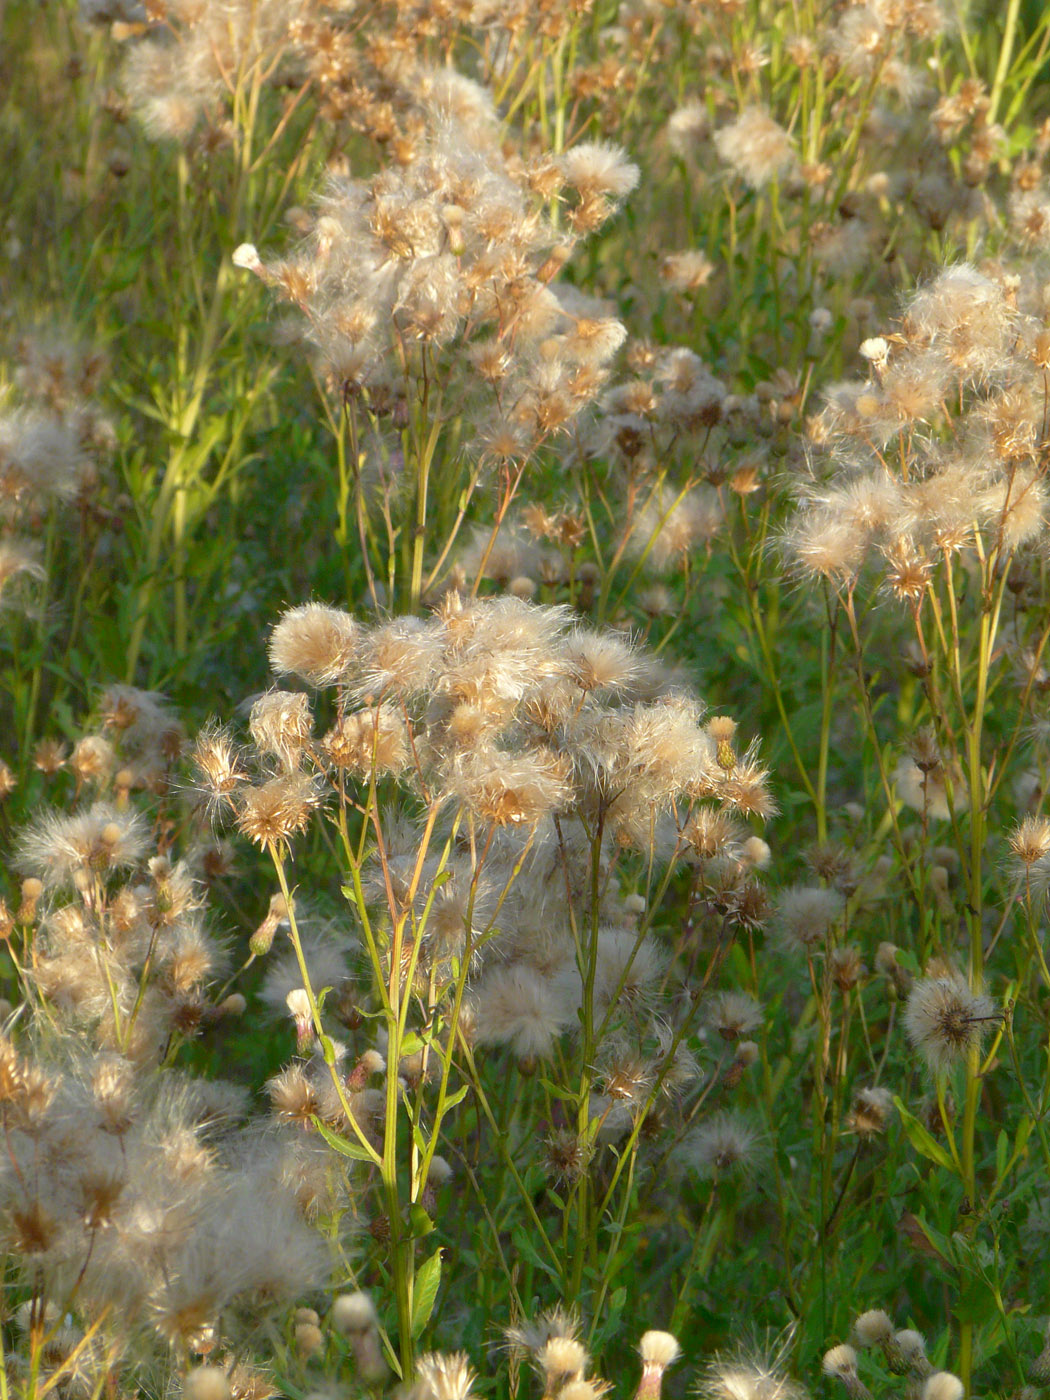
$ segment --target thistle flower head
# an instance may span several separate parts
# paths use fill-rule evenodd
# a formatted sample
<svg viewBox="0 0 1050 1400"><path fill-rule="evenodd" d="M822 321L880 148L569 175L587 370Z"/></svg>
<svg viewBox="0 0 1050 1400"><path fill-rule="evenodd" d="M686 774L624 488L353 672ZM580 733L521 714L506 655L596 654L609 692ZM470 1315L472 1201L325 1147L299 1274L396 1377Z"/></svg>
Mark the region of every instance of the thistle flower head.
<svg viewBox="0 0 1050 1400"><path fill-rule="evenodd" d="M314 778L308 774L291 772L258 785L244 788L238 792L236 804L236 823L240 832L261 848L276 848L286 845L292 837L306 830L313 813L320 804L322 795Z"/></svg>
<svg viewBox="0 0 1050 1400"><path fill-rule="evenodd" d="M446 1354L428 1353L417 1360L417 1375L425 1400L466 1400L471 1393L476 1376L465 1353Z"/></svg>
<svg viewBox="0 0 1050 1400"><path fill-rule="evenodd" d="M73 815L50 813L21 832L17 857L18 867L38 878L49 888L67 886L82 877L107 876L117 871L135 866L145 855L147 848L147 828L144 819L133 811L121 810L111 803L99 802Z"/></svg>
<svg viewBox="0 0 1050 1400"><path fill-rule="evenodd" d="M809 957L823 951L828 934L845 909L845 899L837 890L816 886L796 886L785 891L778 900L775 918L776 933L786 951L805 953Z"/></svg>
<svg viewBox="0 0 1050 1400"><path fill-rule="evenodd" d="M722 161L733 169L751 188L760 189L792 168L796 159L790 136L772 117L767 110L759 106L750 106L743 109L735 120L719 130L715 137L715 148Z"/></svg>
<svg viewBox="0 0 1050 1400"><path fill-rule="evenodd" d="M330 686L344 676L355 656L360 629L349 614L319 603L309 603L289 610L281 618L272 632L269 645L270 663L277 675L294 674L316 687Z"/></svg>
<svg viewBox="0 0 1050 1400"><path fill-rule="evenodd" d="M918 978L911 988L905 1012L905 1026L909 1039L933 1074L941 1075L980 1046L987 1026L997 1018L994 1001L985 995L973 993L961 975L953 973L947 976Z"/></svg>
<svg viewBox="0 0 1050 1400"><path fill-rule="evenodd" d="M747 1118L734 1111L722 1110L713 1114L692 1133L683 1146L685 1158L701 1177L717 1179L731 1173L746 1174L754 1169L762 1148L759 1134Z"/></svg>
<svg viewBox="0 0 1050 1400"><path fill-rule="evenodd" d="M885 1131L893 1111L892 1093L882 1087L860 1088L855 1092L846 1122L848 1129L862 1139L868 1139ZM875 1319L875 1314L864 1313L855 1325L855 1331L859 1339L863 1330L861 1324L862 1319ZM864 1322L864 1328L869 1330L875 1326L875 1321ZM873 1343L861 1341L861 1345L869 1345Z"/></svg>
<svg viewBox="0 0 1050 1400"><path fill-rule="evenodd" d="M806 1392L803 1387L786 1375L778 1358L769 1357L757 1351L753 1353L743 1352L735 1356L717 1358L709 1364L701 1380L698 1393L705 1400L806 1400Z"/></svg>
<svg viewBox="0 0 1050 1400"><path fill-rule="evenodd" d="M965 1393L965 1388L961 1380L952 1373L944 1372L936 1372L926 1379L922 1392L922 1400L961 1400Z"/></svg>

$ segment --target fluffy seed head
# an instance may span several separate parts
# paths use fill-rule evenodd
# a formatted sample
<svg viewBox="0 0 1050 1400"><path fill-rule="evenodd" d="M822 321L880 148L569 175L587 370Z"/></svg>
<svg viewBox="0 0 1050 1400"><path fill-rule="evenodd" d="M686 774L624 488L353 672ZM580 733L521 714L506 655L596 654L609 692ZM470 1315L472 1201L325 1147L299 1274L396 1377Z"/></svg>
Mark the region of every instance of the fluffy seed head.
<svg viewBox="0 0 1050 1400"><path fill-rule="evenodd" d="M651 1329L642 1335L638 1349L644 1364L667 1368L681 1355L681 1348L676 1338L670 1333Z"/></svg>
<svg viewBox="0 0 1050 1400"><path fill-rule="evenodd" d="M588 1353L582 1344L573 1337L551 1337L535 1354L536 1364L546 1377L546 1393L556 1394L568 1383L582 1379L589 1360Z"/></svg>
<svg viewBox="0 0 1050 1400"><path fill-rule="evenodd" d="M944 1372L936 1372L926 1380L922 1394L922 1400L961 1400L966 1391L962 1381L952 1373Z"/></svg>
<svg viewBox="0 0 1050 1400"><path fill-rule="evenodd" d="M751 106L744 109L736 120L720 130L715 137L715 146L720 158L743 178L752 188L760 189L790 169L795 161L791 139L786 131L761 107Z"/></svg>
<svg viewBox="0 0 1050 1400"><path fill-rule="evenodd" d="M830 1349L825 1355L822 1362L822 1368L825 1374L841 1378L846 1375L855 1374L857 1367L857 1355L853 1348L846 1344L842 1344Z"/></svg>
<svg viewBox="0 0 1050 1400"><path fill-rule="evenodd" d="M317 603L309 603L289 610L284 614L272 632L269 645L269 655L272 667L277 674L295 674L316 687L331 685L344 675L353 659L359 635L359 629L353 618L343 611Z"/></svg>
<svg viewBox="0 0 1050 1400"><path fill-rule="evenodd" d="M182 1393L185 1400L230 1400L232 1393L230 1382L225 1370L218 1366L198 1366L188 1372L184 1380Z"/></svg>
<svg viewBox="0 0 1050 1400"><path fill-rule="evenodd" d="M748 1172L755 1165L760 1147L758 1134L748 1121L739 1114L731 1111L721 1111L714 1114L696 1129L684 1146L688 1160L703 1178L717 1178L727 1174Z"/></svg>
<svg viewBox="0 0 1050 1400"><path fill-rule="evenodd" d="M882 1310L868 1310L858 1316L853 1324L853 1331L858 1345L862 1347L881 1345L894 1336L894 1326L888 1314Z"/></svg>
<svg viewBox="0 0 1050 1400"><path fill-rule="evenodd" d="M469 1363L469 1359L465 1353L446 1354L430 1353L419 1358L417 1365L417 1374L425 1386L428 1400L464 1400L471 1394L475 1375Z"/></svg>
<svg viewBox="0 0 1050 1400"><path fill-rule="evenodd" d="M822 951L827 934L844 909L846 901L837 890L816 886L812 887L793 887L782 894L777 905L775 925L778 936L785 950L812 955Z"/></svg>
<svg viewBox="0 0 1050 1400"><path fill-rule="evenodd" d="M960 975L954 974L937 978L925 977L915 982L909 995L904 1019L907 1036L934 1074L943 1074L972 1050L979 1048L987 1025L996 1018L995 1004L988 996L974 994Z"/></svg>
<svg viewBox="0 0 1050 1400"><path fill-rule="evenodd" d="M892 1095L888 1090L881 1088L860 1088L854 1095L846 1126L864 1140L884 1132L893 1110ZM862 1319L875 1318L881 1314L864 1313ZM854 1327L859 1339L861 1318ZM861 1341L861 1345L871 1345L871 1342Z"/></svg>
<svg viewBox="0 0 1050 1400"><path fill-rule="evenodd" d="M370 1296L363 1292L339 1294L333 1302L330 1317L333 1328L342 1335L348 1336L354 1333L372 1330L378 1327L378 1316Z"/></svg>
<svg viewBox="0 0 1050 1400"><path fill-rule="evenodd" d="M239 830L261 848L280 846L306 829L313 811L320 805L321 797L315 782L309 775L294 772L273 779L261 785L243 789L238 795L236 823Z"/></svg>

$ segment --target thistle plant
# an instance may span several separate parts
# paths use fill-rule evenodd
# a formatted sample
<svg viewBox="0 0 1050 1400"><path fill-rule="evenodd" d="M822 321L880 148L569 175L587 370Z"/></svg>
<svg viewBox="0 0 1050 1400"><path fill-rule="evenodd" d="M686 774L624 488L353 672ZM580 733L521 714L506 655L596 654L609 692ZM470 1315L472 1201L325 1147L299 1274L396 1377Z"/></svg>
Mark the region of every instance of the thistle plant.
<svg viewBox="0 0 1050 1400"><path fill-rule="evenodd" d="M303 1049L314 1039L330 1083L285 1080L273 1089L286 1114L316 1124L339 1151L370 1164L379 1177L385 1251L397 1300L399 1361L406 1375L440 1276L440 1248L416 1270L417 1243L432 1229L426 1207L452 1110L471 1093L477 1121L492 1137L543 1252L575 1299L586 1288L606 1297L611 1259L598 1253L595 1222L627 1209L642 1130L657 1102L682 1100L697 1080L690 1049L699 991L716 977L734 930L761 915L744 820L772 811L765 773L753 749L738 751L728 718L701 724L698 704L651 659L619 638L573 626L569 611L508 598L472 601L450 593L429 622L409 616L367 626L318 603L291 610L271 634L270 656L276 670L333 693L327 733L315 739L313 709L305 692L272 690L256 701L249 716L255 776L222 732L203 735L196 748L202 789L273 862L281 900L269 937L286 920L302 982L288 997ZM316 986L296 910L293 843L322 810L334 830L334 849L375 1007L377 1037L349 1071L324 1022L333 989ZM564 1193L552 1192L562 1244L533 1201L517 1134L531 1129L499 1099L482 1066L491 1046L505 1046L527 1076L542 1071L536 1083ZM692 963L692 995L656 935L654 921L678 865L691 869L689 902L722 930L705 964ZM385 1086L364 1115L350 1091L363 1083L383 1065ZM335 1094L339 1134L324 1130L321 1102ZM694 1118L714 1085L710 1080L689 1111Z"/></svg>
<svg viewBox="0 0 1050 1400"><path fill-rule="evenodd" d="M476 498L494 491L493 540L533 458L595 398L625 331L603 306L554 280L580 237L600 227L637 180L637 169L612 146L588 143L561 154L511 161L502 151L492 98L476 84L445 69L404 75L421 107L421 137L406 160L367 181L333 179L301 254L265 264L252 244L237 249L236 260L295 305L305 318L300 337L314 350L336 453L336 543L347 557L348 589L356 587L349 557L359 553L371 599L415 611L443 577L451 550ZM561 196L566 229L558 228L543 206Z"/></svg>
<svg viewBox="0 0 1050 1400"><path fill-rule="evenodd" d="M1050 635L1042 615L1025 607L1023 579L1036 562L1045 527L1045 329L1041 312L1021 277L964 265L948 269L911 297L896 334L867 340L860 348L870 367L869 378L835 385L810 434L835 470L800 487L805 502L784 537L798 570L823 582L833 642L841 626L856 667L856 694L884 790L888 824L895 835L916 912L919 962L927 974L910 989L905 1018L907 1033L933 1074L953 1168L958 1174L973 1229L981 1214L977 1140L980 1089L995 1054L983 1048L984 1030L1000 1026L999 1004L986 994L986 960L1011 916L1007 903L990 938L986 915L990 876L988 848L1035 703L1033 679ZM911 635L908 654L919 697L908 752L891 768L873 704L870 671L882 596L903 611ZM937 824L949 823L960 864L967 941L963 950L930 905L936 898L930 850ZM943 1102L946 1071L957 1063L965 1069L962 1121L957 1135ZM920 814L921 836L911 844L902 831L901 810L909 806ZM972 1330L961 1325L960 1373L969 1385ZM1010 651L1025 658L1019 671L1006 660ZM991 1195L1002 1188L1002 1163Z"/></svg>

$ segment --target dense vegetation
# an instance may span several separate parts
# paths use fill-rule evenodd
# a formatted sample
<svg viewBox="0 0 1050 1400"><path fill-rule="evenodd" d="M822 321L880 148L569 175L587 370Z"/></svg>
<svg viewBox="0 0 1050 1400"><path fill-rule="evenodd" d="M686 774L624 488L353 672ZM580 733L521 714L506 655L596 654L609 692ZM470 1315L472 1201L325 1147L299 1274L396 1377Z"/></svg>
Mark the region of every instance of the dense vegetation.
<svg viewBox="0 0 1050 1400"><path fill-rule="evenodd" d="M1049 14L1037 5L908 0L80 0L0 6L0 1043L1 1397L332 1397L395 1392L423 1400L700 1393L710 1400L802 1400L806 1393L1037 1396L1050 1382L1050 992L1046 924L1050 871L1050 189Z"/></svg>

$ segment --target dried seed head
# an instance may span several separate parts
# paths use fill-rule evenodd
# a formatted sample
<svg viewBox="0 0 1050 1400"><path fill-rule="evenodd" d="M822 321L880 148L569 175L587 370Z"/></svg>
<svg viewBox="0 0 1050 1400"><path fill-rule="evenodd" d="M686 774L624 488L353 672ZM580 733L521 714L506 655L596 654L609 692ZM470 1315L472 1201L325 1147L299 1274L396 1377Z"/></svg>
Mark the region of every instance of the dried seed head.
<svg viewBox="0 0 1050 1400"><path fill-rule="evenodd" d="M644 1365L651 1365L666 1368L674 1363L681 1356L681 1348L676 1338L668 1332L655 1330L645 1332L639 1342L638 1350Z"/></svg>
<svg viewBox="0 0 1050 1400"><path fill-rule="evenodd" d="M233 805L233 799L237 789L249 781L249 774L243 765L240 752L231 735L219 726L210 724L200 732L194 748L194 762L200 777L200 789L211 812L216 814Z"/></svg>
<svg viewBox="0 0 1050 1400"><path fill-rule="evenodd" d="M907 1369L922 1375L929 1375L932 1369L926 1356L925 1341L923 1335L912 1329L902 1329L895 1334L894 1341L905 1361Z"/></svg>
<svg viewBox="0 0 1050 1400"><path fill-rule="evenodd" d="M942 1074L971 1051L979 1048L987 1025L997 1018L995 1004L989 997L973 993L963 978L956 973L947 976L922 978L915 982L909 995L904 1020L909 1039L934 1074Z"/></svg>
<svg viewBox="0 0 1050 1400"><path fill-rule="evenodd" d="M312 723L308 697L304 694L274 690L263 694L252 706L249 721L250 733L258 751L262 754L276 759L286 774L294 773L299 767L304 753L310 742Z"/></svg>
<svg viewBox="0 0 1050 1400"><path fill-rule="evenodd" d="M233 1393L229 1378L222 1366L197 1366L188 1372L183 1382L183 1400L230 1400Z"/></svg>
<svg viewBox="0 0 1050 1400"><path fill-rule="evenodd" d="M706 1012L707 1023L726 1041L737 1041L762 1024L763 1015L761 1006L755 999L744 993L724 991L714 994L707 1003Z"/></svg>
<svg viewBox="0 0 1050 1400"><path fill-rule="evenodd" d="M952 1373L944 1372L937 1372L928 1377L922 1390L922 1400L962 1400L965 1393L965 1388L961 1380Z"/></svg>
<svg viewBox="0 0 1050 1400"><path fill-rule="evenodd" d="M1034 865L1045 859L1050 852L1050 820L1042 816L1030 816L1025 818L1009 838L1010 849L1019 867L1019 874L1027 874Z"/></svg>
<svg viewBox="0 0 1050 1400"><path fill-rule="evenodd" d="M465 1353L446 1354L430 1353L419 1358L417 1365L417 1375L424 1388L424 1400L465 1400L472 1392L475 1374Z"/></svg>
<svg viewBox="0 0 1050 1400"><path fill-rule="evenodd" d="M820 887L806 887L796 886L784 892L778 901L775 921L776 931L785 950L812 956L823 951L827 935L844 910L846 902L839 891Z"/></svg>
<svg viewBox="0 0 1050 1400"><path fill-rule="evenodd" d="M309 775L293 772L257 786L245 788L238 793L236 822L239 830L261 848L278 847L306 829L313 811L320 805L321 795L314 780Z"/></svg>
<svg viewBox="0 0 1050 1400"><path fill-rule="evenodd" d="M824 1356L822 1366L824 1373L838 1379L842 1384L850 1400L870 1400L870 1393L860 1380L857 1371L857 1356L853 1348L845 1344L830 1349Z"/></svg>
<svg viewBox="0 0 1050 1400"><path fill-rule="evenodd" d="M649 1331L642 1335L639 1345L639 1351L643 1364L643 1371L636 1394L635 1400L658 1400L661 1390L663 1372L682 1354L677 1339L670 1333L662 1331Z"/></svg>
<svg viewBox="0 0 1050 1400"><path fill-rule="evenodd" d="M716 1179L731 1173L745 1174L754 1168L760 1153L760 1142L758 1133L748 1120L736 1112L726 1110L715 1113L695 1130L683 1145L687 1160L702 1177Z"/></svg>
<svg viewBox="0 0 1050 1400"><path fill-rule="evenodd" d="M358 625L350 615L340 610L317 603L310 603L289 610L283 615L271 634L269 649L270 663L277 674L295 674L317 688L335 684L345 675L354 659L360 632Z"/></svg>
<svg viewBox="0 0 1050 1400"><path fill-rule="evenodd" d="M885 1131L893 1109L892 1095L888 1090L881 1088L862 1088L855 1093L847 1120L847 1127L859 1137L865 1139L875 1136ZM865 1312L853 1327L862 1346L871 1345L873 1341L863 1341L861 1334L861 1320L877 1318L878 1314Z"/></svg>
<svg viewBox="0 0 1050 1400"><path fill-rule="evenodd" d="M88 888L91 878L136 865L146 853L148 832L144 818L133 812L119 810L113 803L99 802L86 809L68 816L55 813L49 814L21 832L17 864L51 888L72 884Z"/></svg>
<svg viewBox="0 0 1050 1400"><path fill-rule="evenodd" d="M409 756L408 731L402 717L389 707L379 706L373 709L346 714L325 736L321 745L335 768L366 775L374 770L378 774L399 772L406 766Z"/></svg>
<svg viewBox="0 0 1050 1400"><path fill-rule="evenodd" d="M589 1359L587 1351L576 1338L553 1336L536 1351L534 1360L545 1377L545 1395L557 1395L567 1383L583 1379Z"/></svg>
<svg viewBox="0 0 1050 1400"><path fill-rule="evenodd" d="M718 132L715 137L715 146L720 158L755 189L760 189L792 168L796 160L791 140L787 132L761 107L751 106L744 109L736 119Z"/></svg>
<svg viewBox="0 0 1050 1400"><path fill-rule="evenodd" d="M338 1333L345 1336L378 1329L378 1316L370 1296L362 1291L337 1295L333 1302L330 1315L331 1324Z"/></svg>

